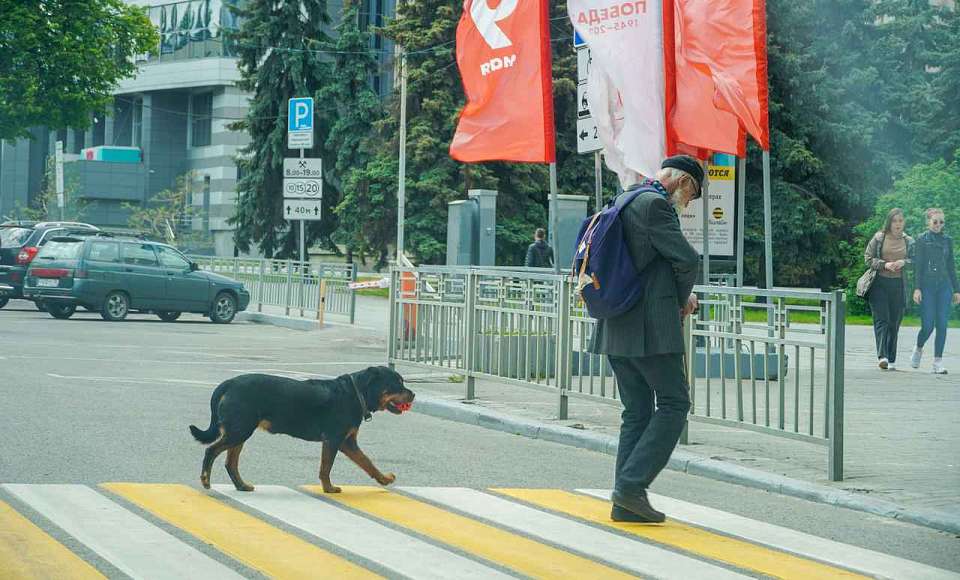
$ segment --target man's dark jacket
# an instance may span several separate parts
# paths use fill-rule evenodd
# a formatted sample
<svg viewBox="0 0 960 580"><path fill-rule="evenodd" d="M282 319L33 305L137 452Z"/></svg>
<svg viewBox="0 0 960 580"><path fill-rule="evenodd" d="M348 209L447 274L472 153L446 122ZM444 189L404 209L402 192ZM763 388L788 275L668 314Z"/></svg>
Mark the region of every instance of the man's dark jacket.
<svg viewBox="0 0 960 580"><path fill-rule="evenodd" d="M637 270L643 273L646 289L640 301L630 310L619 317L598 321L592 342L593 352L624 357L641 357L684 352L680 314L680 310L685 304L698 277L699 255L682 234L677 213L664 196L658 193L646 192L636 197L620 214L629 251Z"/></svg>
<svg viewBox="0 0 960 580"><path fill-rule="evenodd" d="M528 248L525 259L525 267L533 267L546 268L553 267L554 261L553 249L543 240L538 240L528 246Z"/></svg>

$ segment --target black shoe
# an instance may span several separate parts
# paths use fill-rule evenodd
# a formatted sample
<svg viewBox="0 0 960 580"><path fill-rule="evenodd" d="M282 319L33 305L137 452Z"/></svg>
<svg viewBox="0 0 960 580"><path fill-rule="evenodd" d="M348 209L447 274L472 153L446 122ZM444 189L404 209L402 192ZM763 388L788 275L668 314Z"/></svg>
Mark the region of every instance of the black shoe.
<svg viewBox="0 0 960 580"><path fill-rule="evenodd" d="M630 511L615 504L613 504L611 511L610 518L613 522L628 523L650 523L648 520Z"/></svg>
<svg viewBox="0 0 960 580"><path fill-rule="evenodd" d="M611 499L614 504L614 508L611 513L611 518L615 521L626 521L644 523L661 523L665 521L665 514L656 510L650 505L645 491L629 494L615 490L612 494ZM624 512L629 512L633 519L617 519L615 515L620 515ZM617 507L622 508L623 512L618 512Z"/></svg>

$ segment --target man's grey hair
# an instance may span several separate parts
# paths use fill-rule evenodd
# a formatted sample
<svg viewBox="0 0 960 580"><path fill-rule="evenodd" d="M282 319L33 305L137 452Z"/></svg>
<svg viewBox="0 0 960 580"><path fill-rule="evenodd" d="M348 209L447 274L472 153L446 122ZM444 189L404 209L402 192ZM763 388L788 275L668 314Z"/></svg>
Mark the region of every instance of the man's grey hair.
<svg viewBox="0 0 960 580"><path fill-rule="evenodd" d="M665 178L671 178L678 181L681 177L685 176L693 178L694 177L686 172L676 168L668 167L669 168L664 168L658 171L657 176L657 180L661 181Z"/></svg>

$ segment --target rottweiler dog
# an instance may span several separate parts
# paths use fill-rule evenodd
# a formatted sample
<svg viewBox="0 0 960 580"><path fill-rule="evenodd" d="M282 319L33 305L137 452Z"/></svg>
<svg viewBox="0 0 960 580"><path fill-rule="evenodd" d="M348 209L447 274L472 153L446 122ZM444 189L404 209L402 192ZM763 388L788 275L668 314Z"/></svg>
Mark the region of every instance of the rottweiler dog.
<svg viewBox="0 0 960 580"><path fill-rule="evenodd" d="M331 483L330 474L337 452L341 451L381 485L389 485L395 481L395 474L382 474L358 446L357 433L362 422L371 418L373 412L385 410L398 415L411 408L415 394L404 386L402 376L388 367L376 366L328 380L311 379L303 381L265 374L244 374L222 382L212 393L210 426L204 431L193 425L189 427L194 439L209 446L204 453L200 480L204 488L209 488L212 464L220 454L227 450L226 470L238 491L253 491L255 487L244 482L238 471L239 457L244 444L258 427L271 433L281 433L305 440L323 442L319 475L325 493L337 493L342 490Z"/></svg>

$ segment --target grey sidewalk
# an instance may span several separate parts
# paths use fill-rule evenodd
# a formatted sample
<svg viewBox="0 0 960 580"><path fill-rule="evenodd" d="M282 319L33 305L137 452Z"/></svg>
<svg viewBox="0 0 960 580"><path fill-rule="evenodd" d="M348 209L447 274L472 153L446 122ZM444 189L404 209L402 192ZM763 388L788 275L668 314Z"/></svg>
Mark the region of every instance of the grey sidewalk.
<svg viewBox="0 0 960 580"><path fill-rule="evenodd" d="M909 369L908 358L918 330L912 327L901 330L900 371L880 371L876 366L871 327L847 326L846 337L845 481L827 481L825 448L751 432L698 423L690 425L690 444L679 449L736 465L845 490L915 508L933 509L960 517L960 332L951 328L944 362L953 373L942 377L930 374L932 343L919 370ZM575 426L589 432L616 436L619 424L619 408L608 403L571 397L568 421L557 421L557 394L489 380L478 380L476 405L543 424ZM465 384L450 381L450 373L411 367L400 367L416 383L416 392L456 402L464 397ZM386 299L359 297L357 308L357 331L385 336L388 310ZM334 324L343 322L337 317L327 317Z"/></svg>

